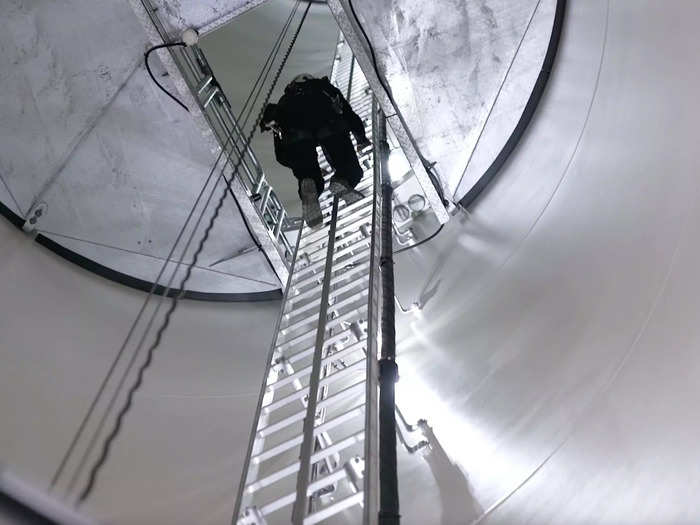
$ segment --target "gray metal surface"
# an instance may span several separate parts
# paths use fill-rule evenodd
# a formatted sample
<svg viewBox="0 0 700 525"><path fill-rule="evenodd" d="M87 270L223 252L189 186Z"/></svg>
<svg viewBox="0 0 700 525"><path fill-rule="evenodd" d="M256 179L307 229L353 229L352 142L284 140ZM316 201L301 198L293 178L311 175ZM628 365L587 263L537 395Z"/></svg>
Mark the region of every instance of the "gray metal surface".
<svg viewBox="0 0 700 525"><path fill-rule="evenodd" d="M690 0L669 2L570 0L561 45L548 89L525 137L497 180L467 214L459 212L433 242L397 257L396 270L401 304L419 303L422 309L399 317L401 379L397 385L397 401L409 420L427 416L438 440L422 462L400 453L403 523L604 523L694 523L700 520L695 500L700 483L697 468L698 343L700 211L698 177L696 92L700 77L697 61L699 4ZM235 461L228 458L232 447L244 445L256 389L264 364L252 341L240 341L239 353L202 354L201 339L192 335L192 321L229 341L230 310L188 303L172 336L179 348L142 397L150 402L135 417L127 445L116 455L102 492L92 504L98 516L120 523L229 521ZM0 369L3 413L2 454L26 479L45 480L84 400L83 383L105 358L93 351L100 335L118 339L124 292L67 268L44 254L18 256L15 245L22 241L3 237L0 349L5 352ZM233 379L227 369L234 358L238 375ZM82 356L80 371L67 366ZM260 324L270 323L275 313L268 311ZM71 316L86 322L75 331ZM222 437L213 451L212 438Z"/></svg>
<svg viewBox="0 0 700 525"><path fill-rule="evenodd" d="M561 46L547 92L527 134L496 182L467 215L459 213L434 242L402 256L396 266L402 304L422 301L422 311L402 317L399 359L401 370L397 401L410 417L426 414L446 454L428 455L422 467L405 461L402 479L412 479L412 489L403 483L402 510L405 523L469 523L486 513L483 523L695 523L700 517L693 495L699 488L696 407L700 399L697 383L699 290L697 237L700 218L698 175L696 90L700 77L695 51L700 43L695 21L700 13L697 2L570 1ZM428 519L424 509L436 501L440 505Z"/></svg>
<svg viewBox="0 0 700 525"><path fill-rule="evenodd" d="M295 4L289 0L271 0L246 12L225 26L203 38L201 44L217 78L231 103L234 112L238 114L255 80L287 17ZM318 4L311 7L301 33L271 100L276 102L283 93L284 88L296 75L306 72L319 77L330 76L338 37L338 28L326 5ZM297 183L289 169L278 164L274 156L272 136L269 132L254 136L252 146L259 158L268 178L291 216L301 216L301 208L297 190ZM300 9L291 27L296 27L301 13Z"/></svg>
<svg viewBox="0 0 700 525"><path fill-rule="evenodd" d="M3 0L0 38L2 42L2 94L0 108L0 168L3 202L25 214L37 203L45 203L47 211L36 226L51 239L107 267L146 280L153 280L213 163L212 145L192 118L152 84L143 67L143 52L147 47L147 35L127 2L90 2L75 0L60 5L51 3L34 4ZM191 289L206 292L252 292L278 289L281 284L261 253L257 251L233 202L228 203L206 251L203 263L191 282ZM169 88L173 89L157 56L151 56L153 70ZM80 26L75 26L74 12L82 13Z"/></svg>
<svg viewBox="0 0 700 525"><path fill-rule="evenodd" d="M415 169L418 159L410 153L411 141L428 161L433 162L447 197L457 201L472 185L460 184L464 176L470 181L474 178L474 171L488 165L502 147L519 118L539 71L551 30L554 0L530 0L515 2L504 0L482 0L478 2L416 2L409 0L374 2L370 0L353 0L352 4L375 50L379 69L390 85L397 108L413 141L402 139L402 126L397 119L389 119ZM365 70L372 65L368 60L363 63L359 49L368 50L366 42L355 22L347 0L331 0L329 3ZM392 107L379 97L387 116L393 114ZM425 181L420 181L431 203ZM477 144L480 148L478 156L474 151ZM374 91L379 93L379 87L373 84Z"/></svg>
<svg viewBox="0 0 700 525"><path fill-rule="evenodd" d="M152 0L163 20L168 35L173 39L178 39L184 30L190 28L196 29L200 35L204 35L224 25L240 14L264 2L263 0Z"/></svg>
<svg viewBox="0 0 700 525"><path fill-rule="evenodd" d="M237 491L234 521L241 525L284 523L313 524L332 518L358 522L363 511L367 524L377 522L376 496L378 491L376 460L377 422L377 363L376 330L378 279L377 246L380 232L377 226L378 198L374 191L379 175L369 158L361 184L365 198L350 205L324 190L319 201L324 214L324 226L315 229L301 228L280 313L261 388L240 484ZM354 107L374 136L375 117L372 113L372 95L360 71L353 67L349 46L339 46L331 80L355 102ZM327 161L319 149L320 164Z"/></svg>
<svg viewBox="0 0 700 525"><path fill-rule="evenodd" d="M189 301L181 304L125 424L94 494L79 512L101 523L130 524L229 524L233 505L231 492L239 476L243 457L235 451L246 442L260 378L265 369L264 354L270 340L269 328L277 316L280 301L223 304ZM77 427L143 301L143 294L97 277L32 243L4 219L0 224L0 442L0 461L25 483L44 492ZM49 495L71 507L75 497L65 498L65 479ZM70 474L78 461L69 463ZM0 523L5 519L0 508Z"/></svg>
<svg viewBox="0 0 700 525"><path fill-rule="evenodd" d="M374 69L373 62L360 28L351 14L347 3L343 4L340 0L330 0L328 3L344 37L353 50L356 61L363 71L379 105L387 116L387 120L392 128L411 167L435 215L442 224L448 221L448 215L441 196L441 183L435 176L431 177L427 168L423 163L414 138L405 121L382 87L381 82Z"/></svg>

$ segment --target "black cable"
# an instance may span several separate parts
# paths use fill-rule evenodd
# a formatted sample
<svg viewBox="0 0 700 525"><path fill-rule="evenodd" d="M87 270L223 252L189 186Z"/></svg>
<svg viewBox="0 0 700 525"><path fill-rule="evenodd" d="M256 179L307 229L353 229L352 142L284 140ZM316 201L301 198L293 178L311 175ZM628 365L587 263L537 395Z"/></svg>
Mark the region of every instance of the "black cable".
<svg viewBox="0 0 700 525"><path fill-rule="evenodd" d="M155 84L167 95L184 109L188 112L190 111L188 107L164 87L156 78L153 74L149 64L149 56L154 51L163 48L186 46L186 44L182 42L175 42L173 43L165 43L154 46L147 50L144 55L145 66L149 75Z"/></svg>
<svg viewBox="0 0 700 525"><path fill-rule="evenodd" d="M237 122L240 122L243 115L248 108L248 112L243 123L238 126L242 134L267 79L278 54L284 39L301 2L301 0L296 0L295 4L276 39L254 83L253 87L249 93L241 109L237 118ZM230 196L232 197L247 231L257 249L263 254L270 267L274 267L267 253L262 247L255 234L254 235L238 200L235 196L231 187L231 183L222 172L221 178L226 182ZM231 144L240 158L244 154L234 140ZM257 94L253 97L257 89Z"/></svg>
<svg viewBox="0 0 700 525"><path fill-rule="evenodd" d="M52 478L50 488L53 488L62 474L81 436L118 364L142 317L145 310L159 285L160 280L164 273L200 201L216 170L218 164L232 138L229 137L220 152L213 166L172 247L141 308L131 326L110 367L70 443L66 452ZM186 45L182 42L159 44L148 50L144 56L146 67L153 81L167 94L188 111L190 110L171 94L155 79L149 66L148 58L151 52L161 48L178 47ZM281 41L286 34L296 10L295 8L288 18L273 47L263 68L267 67L270 57L276 58ZM171 289L171 285L192 239L190 237L171 277L163 292L162 297L167 296ZM158 311L159 306L152 315L144 334L132 357L132 361L140 352L143 342ZM262 249L256 238L252 233L241 210L240 204L234 199L246 227L258 249ZM101 423L91 439L92 444L100 432L105 418L111 407L112 402L105 412ZM263 73L261 69L256 85L250 92L246 101L246 106L255 91L258 82ZM80 461L81 466L93 448L90 444L87 450ZM76 480L82 468L78 467L72 479L71 485ZM232 197L231 183L221 174ZM199 223L207 207L205 204L197 223ZM131 367L128 367L121 380L121 385ZM224 166L230 161L230 153ZM120 389L116 388L115 399ZM208 203L214 193L210 193ZM297 7L301 0L297 0ZM193 233L198 229L194 227Z"/></svg>
<svg viewBox="0 0 700 525"><path fill-rule="evenodd" d="M142 384L144 374L151 364L154 352L158 347L183 294L186 285L205 245L222 207L230 186L238 172L243 158L239 158L236 164L231 178L226 189L221 195L197 248L182 280L179 287L179 293L172 296L170 306L161 325L156 333L155 342L148 348L146 359L139 369L136 380L128 391L126 400L119 412L112 430L105 440L99 457L91 468L88 481L79 498L79 503L83 502L90 494L95 485L97 475L108 457L112 443L119 433L124 418L131 408L134 396ZM302 28L311 6L309 2L299 24L265 98L264 103L252 128L246 140L246 148L250 145L258 124L262 118L264 109L273 91Z"/></svg>
<svg viewBox="0 0 700 525"><path fill-rule="evenodd" d="M168 295L180 267L199 227L206 211L214 195L218 182L213 186L194 225L175 267L167 283L165 291L161 296L161 300L154 310L128 363L96 428L69 482L67 492L70 493L73 489L82 472L86 462L93 449L111 411L122 389L124 384L140 353L163 303L163 299ZM219 159L210 172L215 172ZM225 169L226 161L220 170Z"/></svg>
<svg viewBox="0 0 700 525"><path fill-rule="evenodd" d="M428 242L437 236L441 232L444 227L444 224L441 224L434 233L422 240L414 244L399 249L393 252L393 255L396 255L400 253L404 252L422 245Z"/></svg>
<svg viewBox="0 0 700 525"><path fill-rule="evenodd" d="M259 85L258 96L273 64L281 47L282 42L287 33L293 19L302 0L296 0L295 4L276 39L270 52L254 83L253 87L250 92L239 113L237 119L240 123L242 117L245 112L252 97ZM254 107L257 98L251 103L250 108ZM244 127L240 125L240 129L243 131ZM264 73L266 77L261 81ZM249 112L246 122L250 114Z"/></svg>

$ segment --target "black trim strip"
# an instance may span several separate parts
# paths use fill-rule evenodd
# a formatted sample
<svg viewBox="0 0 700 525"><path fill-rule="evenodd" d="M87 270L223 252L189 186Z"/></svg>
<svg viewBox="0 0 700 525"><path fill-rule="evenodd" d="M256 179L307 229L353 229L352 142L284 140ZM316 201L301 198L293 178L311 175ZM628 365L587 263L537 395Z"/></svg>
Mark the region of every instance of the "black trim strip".
<svg viewBox="0 0 700 525"><path fill-rule="evenodd" d="M24 503L3 492L0 492L0 516L3 520L9 519L8 524L10 522L29 525L59 525L57 521L53 521Z"/></svg>
<svg viewBox="0 0 700 525"><path fill-rule="evenodd" d="M517 146L532 119L546 88L560 43L567 2L566 0L557 0L554 19L550 39L541 70L531 92L522 114L515 127L502 149L489 167L475 184L459 202L462 207L467 208L472 205L499 172Z"/></svg>
<svg viewBox="0 0 700 525"><path fill-rule="evenodd" d="M5 217L15 226L20 229L22 229L24 223L24 219L20 216L16 214L8 207L0 201L0 213Z"/></svg>
<svg viewBox="0 0 700 525"><path fill-rule="evenodd" d="M84 269L117 283L145 292L149 292L153 286L153 282L140 279L115 270L95 262L63 246L44 235L38 234L35 238L36 242L58 255ZM216 302L258 302L282 299L282 293L280 289L261 292L237 293L220 293L193 291L187 290L183 298L194 300ZM22 230L24 219L0 202L0 213L19 229ZM154 291L155 295L162 295L165 290L164 286L158 285ZM178 291L171 289L167 297L172 297Z"/></svg>

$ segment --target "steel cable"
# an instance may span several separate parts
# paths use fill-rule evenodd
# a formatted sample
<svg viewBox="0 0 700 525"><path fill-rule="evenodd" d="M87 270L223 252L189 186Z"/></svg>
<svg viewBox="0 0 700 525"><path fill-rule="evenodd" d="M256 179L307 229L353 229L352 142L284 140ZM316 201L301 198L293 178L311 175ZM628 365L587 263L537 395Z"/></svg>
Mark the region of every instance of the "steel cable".
<svg viewBox="0 0 700 525"><path fill-rule="evenodd" d="M156 333L155 340L147 350L146 359L139 368L136 380L128 391L126 400L119 412L112 430L103 443L103 447L100 455L91 468L87 483L80 495L78 503L82 503L90 494L94 488L98 474L108 458L112 443L119 434L124 418L131 408L134 396L142 384L145 371L149 368L155 351L161 343L163 335L169 326L173 314L176 309L183 294L187 283L217 219L232 183L238 173L243 159L239 157L233 169L233 173L219 199L212 215L183 278L179 287L179 292L171 297L171 303L163 321ZM255 122L246 139L245 148L249 147L257 127L263 115L264 109L270 98L285 65L291 53L308 14L312 3L308 3L301 20L269 88Z"/></svg>
<svg viewBox="0 0 700 525"><path fill-rule="evenodd" d="M140 309L131 325L127 334L89 406L53 476L49 488L53 489L63 473L72 454L100 400L115 370L135 332L137 327L161 280L170 262L176 262L176 267L161 295L165 297L170 293L172 282L183 261L191 239L188 243L179 260L173 261L173 256L213 176L220 161L233 137L229 136L218 155L210 172L174 242ZM262 77L264 69L268 67L268 62L275 59L280 49L280 43L287 32L300 1L297 0L297 4L288 18L278 36L258 78ZM151 326L160 306L160 303L149 321L143 336L134 352L134 357L139 353L143 345L143 341ZM199 224L217 185L215 183L197 222ZM248 103L257 87L258 80L245 101ZM102 422L90 441L94 442L102 427ZM231 161L232 150L227 157L224 167ZM83 464L92 446L79 462ZM229 191L231 183L224 178ZM161 45L153 48L170 47L167 45ZM103 416L103 421L109 411L109 407ZM120 392L118 387L115 396ZM198 229L196 225L192 233ZM122 379L119 384L124 384ZM73 478L78 478L74 473Z"/></svg>
<svg viewBox="0 0 700 525"><path fill-rule="evenodd" d="M237 118L240 123L247 108L248 112L243 123L239 126L243 132L254 107L271 70L275 60L281 48L281 44L286 36L292 21L298 10L301 0L296 0L294 6L274 44L251 90ZM250 100L257 89L257 93L253 101Z"/></svg>
<svg viewBox="0 0 700 525"><path fill-rule="evenodd" d="M66 464L83 432L103 393L134 332L158 286L158 284L171 260L200 201L215 172L215 168L224 152L223 148L195 201L168 254L164 263L155 279L151 288L115 357L110 365L109 369L78 428L51 481L50 489L54 487L65 468ZM169 293L169 287L163 291L163 297ZM182 263L181 259L178 264Z"/></svg>

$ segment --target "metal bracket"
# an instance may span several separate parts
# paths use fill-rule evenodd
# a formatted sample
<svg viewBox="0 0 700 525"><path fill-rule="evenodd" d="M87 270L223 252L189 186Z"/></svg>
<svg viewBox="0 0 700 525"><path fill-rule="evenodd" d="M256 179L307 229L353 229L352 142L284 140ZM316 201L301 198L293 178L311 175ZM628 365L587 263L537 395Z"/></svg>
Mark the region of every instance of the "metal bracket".
<svg viewBox="0 0 700 525"><path fill-rule="evenodd" d="M35 204L34 204L27 215L27 218L24 223L22 227L23 231L28 234L34 234L41 219L43 217L46 215L48 209L48 205L45 201L41 201Z"/></svg>

